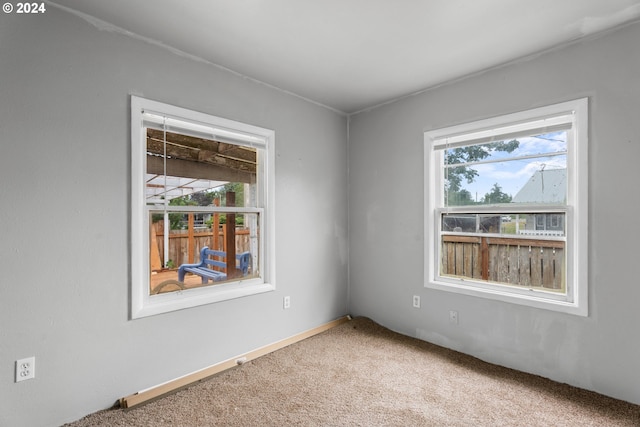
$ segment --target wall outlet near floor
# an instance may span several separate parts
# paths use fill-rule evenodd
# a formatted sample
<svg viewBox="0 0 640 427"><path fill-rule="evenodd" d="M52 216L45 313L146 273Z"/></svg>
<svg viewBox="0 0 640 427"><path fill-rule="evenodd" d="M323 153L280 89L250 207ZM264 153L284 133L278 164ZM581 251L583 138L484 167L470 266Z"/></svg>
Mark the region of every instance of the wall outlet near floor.
<svg viewBox="0 0 640 427"><path fill-rule="evenodd" d="M450 310L449 313L449 319L451 324L458 324L458 311L452 310Z"/></svg>
<svg viewBox="0 0 640 427"><path fill-rule="evenodd" d="M290 296L285 296L283 299L283 308L285 309L289 309L290 307L291 302L290 300Z"/></svg>
<svg viewBox="0 0 640 427"><path fill-rule="evenodd" d="M420 308L420 304L421 304L420 300L420 296L414 295L413 298L413 307L416 308Z"/></svg>
<svg viewBox="0 0 640 427"><path fill-rule="evenodd" d="M35 357L28 357L30 358L20 359L16 361L15 370L15 382L18 382L30 379L35 378Z"/></svg>

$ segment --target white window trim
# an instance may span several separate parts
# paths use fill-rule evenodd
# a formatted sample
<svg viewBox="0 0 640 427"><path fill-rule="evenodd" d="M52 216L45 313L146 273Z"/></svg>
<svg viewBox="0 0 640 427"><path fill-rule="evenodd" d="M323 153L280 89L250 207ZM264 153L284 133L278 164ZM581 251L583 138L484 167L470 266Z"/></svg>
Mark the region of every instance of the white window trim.
<svg viewBox="0 0 640 427"><path fill-rule="evenodd" d="M274 214L275 203L274 186L275 160L275 132L270 130L158 102L131 95L131 145L132 149L131 178L131 306L130 317L134 319L275 290L275 218ZM143 130L143 111L160 113L166 116L197 123L192 130L197 133L204 127L215 129L216 135L236 138L245 141L249 145L255 144L263 149L264 156L259 165L260 179L264 181L262 187L265 193L261 196L258 208L232 208L234 212L244 211L260 213L260 230L262 230L260 268L261 277L243 280L217 285L155 295L151 296L149 290L149 240L148 211L153 209L145 206L146 136ZM180 211L192 210L197 211L195 207L180 207ZM222 212L230 208L216 208Z"/></svg>
<svg viewBox="0 0 640 427"><path fill-rule="evenodd" d="M424 228L425 242L424 286L433 289L485 298L583 316L588 316L588 98L581 99L430 131L424 132L425 166L425 192L424 196L425 220ZM573 118L572 129L573 137L569 139L567 162L568 178L566 217L568 226L566 231L567 263L567 296L561 300L547 297L540 291L524 291L506 286L487 286L469 279L460 279L438 276L438 267L440 260L440 231L438 219L438 211L442 206L442 194L440 183L442 172L434 146L445 137L455 141L463 134L477 133L479 139L493 132L503 133L504 129L513 129L512 136L518 133L518 124L527 123L538 119L542 121L550 117L556 117L563 114L572 114ZM531 212L532 207L525 208Z"/></svg>

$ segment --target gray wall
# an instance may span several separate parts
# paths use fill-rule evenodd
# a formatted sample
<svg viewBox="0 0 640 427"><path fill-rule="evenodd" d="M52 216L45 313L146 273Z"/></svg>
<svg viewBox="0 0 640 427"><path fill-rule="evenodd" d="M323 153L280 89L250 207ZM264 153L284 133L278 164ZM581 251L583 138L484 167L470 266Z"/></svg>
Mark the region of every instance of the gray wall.
<svg viewBox="0 0 640 427"><path fill-rule="evenodd" d="M365 315L392 329L476 356L482 359L640 404L640 341L638 337L640 289L637 271L640 235L637 219L640 205L637 188L640 178L640 22L609 34L559 49L461 80L351 117L349 146L350 190L349 206L350 288L350 310L353 315ZM423 288L424 235L423 226L423 131L573 99L586 96L590 97L589 264L590 317L585 318ZM459 310L459 325L451 325L448 319L448 310ZM412 309L412 295L421 295L422 309Z"/></svg>
<svg viewBox="0 0 640 427"><path fill-rule="evenodd" d="M24 16L0 14L0 258L3 272L0 287L0 426L56 426L112 405L119 398L292 335L341 316L347 313L347 119L329 110L220 69L118 33L97 29L82 19L49 6L45 15ZM277 291L133 321L128 320L129 278L130 93L271 129L276 131ZM36 379L14 384L14 360L36 355ZM291 295L291 309L282 310L282 297Z"/></svg>

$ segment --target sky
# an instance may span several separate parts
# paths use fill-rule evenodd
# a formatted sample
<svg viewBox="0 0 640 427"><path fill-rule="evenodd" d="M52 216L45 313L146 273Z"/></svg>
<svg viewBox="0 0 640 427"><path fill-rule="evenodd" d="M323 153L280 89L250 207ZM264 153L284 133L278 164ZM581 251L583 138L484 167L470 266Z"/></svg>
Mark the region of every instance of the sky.
<svg viewBox="0 0 640 427"><path fill-rule="evenodd" d="M470 184L463 180L462 186L470 192L473 198L479 201L485 194L489 193L496 182L501 186L504 193L515 196L537 170L566 169L566 155L547 155L552 153L566 152L566 131L561 131L532 137L518 138L519 147L511 153L501 152L494 152L484 160L489 161L501 159L511 159L524 156L539 155L539 157L487 163L470 166L478 172L479 176Z"/></svg>

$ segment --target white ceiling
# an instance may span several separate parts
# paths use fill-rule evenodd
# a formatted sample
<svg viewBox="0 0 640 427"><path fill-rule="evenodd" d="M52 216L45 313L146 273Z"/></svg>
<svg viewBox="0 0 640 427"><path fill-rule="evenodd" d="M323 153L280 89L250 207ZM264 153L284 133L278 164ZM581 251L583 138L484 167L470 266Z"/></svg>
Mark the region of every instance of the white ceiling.
<svg viewBox="0 0 640 427"><path fill-rule="evenodd" d="M345 113L351 113L563 44L582 37L640 19L640 0L298 0L54 0L53 3L78 12L96 25L103 26L107 23L152 41L171 47Z"/></svg>

